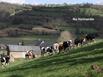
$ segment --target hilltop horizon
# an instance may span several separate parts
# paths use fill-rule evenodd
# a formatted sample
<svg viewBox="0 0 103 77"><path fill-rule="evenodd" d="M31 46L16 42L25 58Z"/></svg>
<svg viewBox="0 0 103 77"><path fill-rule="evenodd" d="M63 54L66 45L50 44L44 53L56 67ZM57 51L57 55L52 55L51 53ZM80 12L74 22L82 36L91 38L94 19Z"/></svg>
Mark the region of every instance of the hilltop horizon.
<svg viewBox="0 0 103 77"><path fill-rule="evenodd" d="M20 4L20 5L24 4L35 5L39 5L52 4L65 4L63 3L67 4L71 4L69 5L76 4L86 4L86 3L98 5L103 5L103 1L101 0L97 1L99 0L87 0L89 1L85 0L58 0L60 1L56 0L51 0L53 1L49 0L38 0L40 1L36 0L7 0L9 1L5 0L0 0L0 2L4 2L14 4Z"/></svg>

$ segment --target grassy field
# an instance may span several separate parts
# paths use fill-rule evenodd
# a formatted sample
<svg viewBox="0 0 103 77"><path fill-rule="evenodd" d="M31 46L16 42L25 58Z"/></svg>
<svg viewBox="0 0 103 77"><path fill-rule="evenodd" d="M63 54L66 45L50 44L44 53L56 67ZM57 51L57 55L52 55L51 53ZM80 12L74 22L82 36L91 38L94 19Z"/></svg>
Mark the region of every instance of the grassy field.
<svg viewBox="0 0 103 77"><path fill-rule="evenodd" d="M97 64L101 66L102 68L103 66L103 40L102 40L100 41L99 41L95 43L90 44L87 46L79 47L74 49L68 50L68 52L67 53L63 53L50 56L39 58L41 59L25 60L18 60L13 63L9 64L11 65L6 66L6 68L1 68L0 66L0 77L103 77L103 73L98 73L90 68L91 65L93 64Z"/></svg>

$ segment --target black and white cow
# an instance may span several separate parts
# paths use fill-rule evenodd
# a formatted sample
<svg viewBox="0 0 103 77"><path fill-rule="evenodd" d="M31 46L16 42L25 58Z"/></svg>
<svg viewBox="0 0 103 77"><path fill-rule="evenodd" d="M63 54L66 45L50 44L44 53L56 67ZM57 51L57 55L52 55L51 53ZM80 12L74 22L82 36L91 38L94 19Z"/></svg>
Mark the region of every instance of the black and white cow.
<svg viewBox="0 0 103 77"><path fill-rule="evenodd" d="M1 55L0 58L1 65L3 66L8 64L10 60L10 56L6 55Z"/></svg>
<svg viewBox="0 0 103 77"><path fill-rule="evenodd" d="M72 46L72 42L73 44L72 40L68 40L70 41L64 41L63 44L64 52L68 47L70 49Z"/></svg>
<svg viewBox="0 0 103 77"><path fill-rule="evenodd" d="M44 57L44 54L49 53L47 54L51 54L49 55L53 54L53 47L52 46L48 47L50 46L46 47L41 47L41 53Z"/></svg>
<svg viewBox="0 0 103 77"><path fill-rule="evenodd" d="M86 40L85 38L76 38L74 41L74 45L77 46L85 44Z"/></svg>
<svg viewBox="0 0 103 77"><path fill-rule="evenodd" d="M96 33L89 33L91 34L86 34L85 38L86 38L87 41L93 41L96 37L100 36Z"/></svg>

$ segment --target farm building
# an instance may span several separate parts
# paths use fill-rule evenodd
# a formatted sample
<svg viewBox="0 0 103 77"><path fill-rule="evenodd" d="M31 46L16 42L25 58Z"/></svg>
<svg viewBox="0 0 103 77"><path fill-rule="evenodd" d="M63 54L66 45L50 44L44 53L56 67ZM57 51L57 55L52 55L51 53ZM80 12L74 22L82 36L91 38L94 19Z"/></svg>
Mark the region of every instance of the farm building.
<svg viewBox="0 0 103 77"><path fill-rule="evenodd" d="M14 58L25 58L25 55L27 51L31 51L32 49L32 53L36 56L34 57L40 57L41 55L41 51L39 46L29 46L15 45L8 45L9 49L10 54L9 52L10 56L12 56Z"/></svg>

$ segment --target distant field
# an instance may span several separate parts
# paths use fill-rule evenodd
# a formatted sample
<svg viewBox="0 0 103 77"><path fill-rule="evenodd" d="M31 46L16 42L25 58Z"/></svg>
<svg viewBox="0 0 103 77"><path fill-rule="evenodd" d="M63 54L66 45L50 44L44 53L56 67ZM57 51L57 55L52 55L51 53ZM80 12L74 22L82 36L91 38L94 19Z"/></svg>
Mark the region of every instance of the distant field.
<svg viewBox="0 0 103 77"><path fill-rule="evenodd" d="M48 42L49 43L55 42L57 40L58 36L52 35L35 35L31 36L27 36L15 37L4 37L0 38L0 43L7 44L17 44L22 41L24 41L24 44L29 45L34 45L35 41L42 40L44 40Z"/></svg>
<svg viewBox="0 0 103 77"><path fill-rule="evenodd" d="M7 44L17 44L21 41L24 41L24 44L29 45L34 45L34 42L38 40L44 40L50 43L52 43L56 41L58 41L56 40L60 37L57 35L27 35L25 36L21 35L23 36L13 37L1 37L0 39L0 43ZM80 33L82 32L87 33L94 33L98 31L92 28L78 28ZM68 26L61 26L60 29L67 31L69 31L75 33L76 33L76 29L72 27ZM65 35L65 37L66 37L66 36Z"/></svg>

